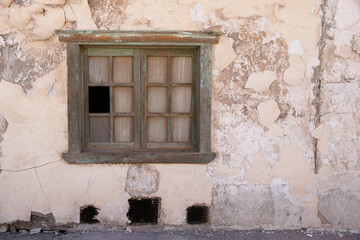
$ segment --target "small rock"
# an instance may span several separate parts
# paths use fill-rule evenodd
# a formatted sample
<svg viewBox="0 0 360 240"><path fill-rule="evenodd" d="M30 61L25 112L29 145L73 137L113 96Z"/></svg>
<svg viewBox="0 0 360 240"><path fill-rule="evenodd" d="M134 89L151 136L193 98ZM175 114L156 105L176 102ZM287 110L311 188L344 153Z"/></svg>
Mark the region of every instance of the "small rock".
<svg viewBox="0 0 360 240"><path fill-rule="evenodd" d="M310 237L314 237L313 236L312 234L306 234L306 236Z"/></svg>
<svg viewBox="0 0 360 240"><path fill-rule="evenodd" d="M125 231L126 232L131 233L132 231L133 230L129 227L127 227Z"/></svg>
<svg viewBox="0 0 360 240"><path fill-rule="evenodd" d="M8 231L9 229L8 225L7 224L4 224L0 225L0 233L4 233Z"/></svg>
<svg viewBox="0 0 360 240"><path fill-rule="evenodd" d="M10 232L13 233L17 233L17 230L15 226L11 224L9 227Z"/></svg>
<svg viewBox="0 0 360 240"><path fill-rule="evenodd" d="M30 229L30 235L37 234L41 232L41 228L33 228L35 229Z"/></svg>
<svg viewBox="0 0 360 240"><path fill-rule="evenodd" d="M19 234L27 234L28 232L28 230L22 229L20 231L19 229Z"/></svg>

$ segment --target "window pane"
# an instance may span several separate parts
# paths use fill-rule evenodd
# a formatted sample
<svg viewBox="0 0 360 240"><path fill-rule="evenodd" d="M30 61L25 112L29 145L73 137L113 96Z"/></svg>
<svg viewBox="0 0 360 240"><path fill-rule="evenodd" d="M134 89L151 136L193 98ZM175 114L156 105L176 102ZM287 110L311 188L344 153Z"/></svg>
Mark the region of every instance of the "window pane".
<svg viewBox="0 0 360 240"><path fill-rule="evenodd" d="M133 81L133 57L113 57L113 81L116 83L132 83Z"/></svg>
<svg viewBox="0 0 360 240"><path fill-rule="evenodd" d="M190 139L191 133L191 118L189 117L173 117L172 119L171 117L172 135L172 142L189 142L192 140Z"/></svg>
<svg viewBox="0 0 360 240"><path fill-rule="evenodd" d="M93 83L108 82L109 82L109 57L88 57L89 65L89 82Z"/></svg>
<svg viewBox="0 0 360 240"><path fill-rule="evenodd" d="M91 86L90 85L88 94L89 102L89 113L109 113L110 111L110 100L109 87L95 87Z"/></svg>
<svg viewBox="0 0 360 240"><path fill-rule="evenodd" d="M115 117L114 120L114 140L117 142L132 142L134 138L133 137L133 132L134 134L133 127L133 117Z"/></svg>
<svg viewBox="0 0 360 240"><path fill-rule="evenodd" d="M187 113L191 112L191 94L192 88L190 87L174 87L172 88L171 111L173 112L180 113Z"/></svg>
<svg viewBox="0 0 360 240"><path fill-rule="evenodd" d="M167 82L167 57L147 57L147 80L148 82L165 83Z"/></svg>
<svg viewBox="0 0 360 240"><path fill-rule="evenodd" d="M162 113L167 112L167 87L148 87L148 112L151 113Z"/></svg>
<svg viewBox="0 0 360 240"><path fill-rule="evenodd" d="M148 142L167 142L167 118L165 117L149 117L148 120Z"/></svg>
<svg viewBox="0 0 360 240"><path fill-rule="evenodd" d="M108 117L90 117L90 142L109 142L110 140L110 118Z"/></svg>
<svg viewBox="0 0 360 240"><path fill-rule="evenodd" d="M172 82L179 83L191 83L192 81L192 58L190 57L172 57Z"/></svg>
<svg viewBox="0 0 360 240"><path fill-rule="evenodd" d="M113 98L114 110L116 112L133 112L133 88L131 87L114 87L114 94Z"/></svg>

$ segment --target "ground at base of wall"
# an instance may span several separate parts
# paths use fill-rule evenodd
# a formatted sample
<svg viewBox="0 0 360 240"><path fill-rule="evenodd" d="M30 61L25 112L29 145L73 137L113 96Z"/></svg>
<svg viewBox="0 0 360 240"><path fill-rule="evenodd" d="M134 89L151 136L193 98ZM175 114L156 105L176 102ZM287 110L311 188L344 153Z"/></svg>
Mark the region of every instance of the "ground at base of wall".
<svg viewBox="0 0 360 240"><path fill-rule="evenodd" d="M125 231L107 232L75 232L61 233L52 231L35 234L30 234L29 232L25 232L22 234L12 234L8 232L6 233L0 234L0 239L5 240L19 239L26 240L69 240L73 239L80 240L98 240L96 239L111 240L117 239L136 240L151 239L158 240L179 239L177 240L198 239L227 240L237 239L256 240L260 239L263 240L286 240L290 239L294 240L311 239L334 240L360 240L360 234L354 234L338 232L315 232L317 233L291 230L289 231L275 231L253 230L249 231L243 230L232 230L200 231L180 231L142 232L129 231L129 228Z"/></svg>

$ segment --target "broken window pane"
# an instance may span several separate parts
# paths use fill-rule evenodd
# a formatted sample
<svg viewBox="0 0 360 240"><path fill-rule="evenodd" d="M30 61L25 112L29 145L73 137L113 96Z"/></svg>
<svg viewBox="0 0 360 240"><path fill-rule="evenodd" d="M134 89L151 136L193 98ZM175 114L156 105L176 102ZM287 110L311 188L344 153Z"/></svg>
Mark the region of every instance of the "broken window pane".
<svg viewBox="0 0 360 240"><path fill-rule="evenodd" d="M89 89L89 97L88 95L89 101L89 113L109 113L110 111L110 100L109 87L90 86Z"/></svg>

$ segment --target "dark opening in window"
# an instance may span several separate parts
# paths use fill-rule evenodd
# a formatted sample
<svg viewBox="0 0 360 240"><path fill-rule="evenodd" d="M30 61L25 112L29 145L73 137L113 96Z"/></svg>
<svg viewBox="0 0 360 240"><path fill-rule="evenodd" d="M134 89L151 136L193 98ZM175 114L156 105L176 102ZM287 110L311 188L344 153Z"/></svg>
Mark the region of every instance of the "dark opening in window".
<svg viewBox="0 0 360 240"><path fill-rule="evenodd" d="M89 113L109 113L110 111L110 94L109 87L105 86L90 86L89 89Z"/></svg>
<svg viewBox="0 0 360 240"><path fill-rule="evenodd" d="M147 198L145 199L129 199L129 211L127 214L128 219L131 221L131 224L157 224L159 215L160 198Z"/></svg>
<svg viewBox="0 0 360 240"><path fill-rule="evenodd" d="M207 223L208 219L208 207L206 206L192 206L188 208L187 209L187 223L190 224L203 224Z"/></svg>
<svg viewBox="0 0 360 240"><path fill-rule="evenodd" d="M85 206L80 209L80 223L84 223L89 224L99 223L99 222L96 218L96 217L99 213L99 209L98 209L93 206Z"/></svg>

